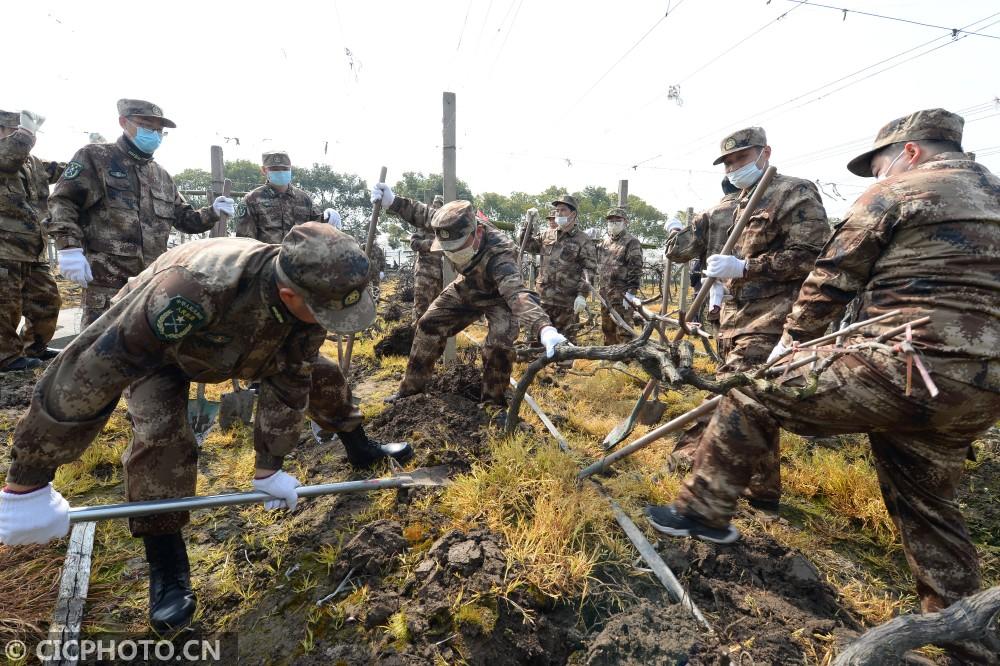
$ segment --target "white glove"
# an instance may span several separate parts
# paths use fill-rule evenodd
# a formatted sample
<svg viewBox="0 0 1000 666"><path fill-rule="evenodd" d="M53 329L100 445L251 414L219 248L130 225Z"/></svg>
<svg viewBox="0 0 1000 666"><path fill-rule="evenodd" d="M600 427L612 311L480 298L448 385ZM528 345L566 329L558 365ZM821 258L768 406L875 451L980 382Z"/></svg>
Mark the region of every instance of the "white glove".
<svg viewBox="0 0 1000 666"><path fill-rule="evenodd" d="M34 133L36 133L45 120L45 117L27 110L22 110L20 113L19 127Z"/></svg>
<svg viewBox="0 0 1000 666"><path fill-rule="evenodd" d="M380 271L379 274L379 278L380 280L384 280L385 279L385 275L384 271Z"/></svg>
<svg viewBox="0 0 1000 666"><path fill-rule="evenodd" d="M323 211L323 219L333 225L337 230L342 229L342 220L340 214L331 208L328 208Z"/></svg>
<svg viewBox="0 0 1000 666"><path fill-rule="evenodd" d="M546 351L546 355L549 359L553 357L556 346L567 342L567 340L555 327L547 326L542 328L539 338Z"/></svg>
<svg viewBox="0 0 1000 666"><path fill-rule="evenodd" d="M67 535L69 531L69 503L48 483L45 487L26 493L19 494L6 491L0 492L0 544L11 545L34 544L42 544Z"/></svg>
<svg viewBox="0 0 1000 666"><path fill-rule="evenodd" d="M265 492L280 499L265 501L265 508L269 510L287 507L291 511L295 509L298 497L295 489L301 485L299 481L282 470L278 470L271 475L263 479L254 479L252 483L256 490Z"/></svg>
<svg viewBox="0 0 1000 666"><path fill-rule="evenodd" d="M579 314L587 310L587 302L585 298L581 295L577 295L574 301L573 305L573 309L574 313Z"/></svg>
<svg viewBox="0 0 1000 666"><path fill-rule="evenodd" d="M767 363L770 363L789 350L780 340L778 342L770 353L767 359Z"/></svg>
<svg viewBox="0 0 1000 666"><path fill-rule="evenodd" d="M395 198L394 194L390 187L384 183L378 183L372 188L371 197L371 201L373 204L380 201L383 208L387 208L392 205Z"/></svg>
<svg viewBox="0 0 1000 666"><path fill-rule="evenodd" d="M626 292L623 299L623 304L627 307L631 305L637 308L642 308L642 303L640 299L630 292Z"/></svg>
<svg viewBox="0 0 1000 666"><path fill-rule="evenodd" d="M67 248L57 252L59 272L66 278L84 287L93 279L90 265L81 248Z"/></svg>
<svg viewBox="0 0 1000 666"><path fill-rule="evenodd" d="M224 196L219 196L214 201L212 207L216 214L220 215L224 213L230 216L234 216L234 201L232 198Z"/></svg>
<svg viewBox="0 0 1000 666"><path fill-rule="evenodd" d="M684 228L684 226L679 220L675 219L671 219L664 224L664 228L668 235L673 232L678 231Z"/></svg>
<svg viewBox="0 0 1000 666"><path fill-rule="evenodd" d="M709 301L709 306L710 310L720 307L727 289L720 281L715 281L710 288Z"/></svg>
<svg viewBox="0 0 1000 666"><path fill-rule="evenodd" d="M713 254L707 258L707 265L703 275L723 279L738 278L743 278L747 261L732 255L725 255Z"/></svg>

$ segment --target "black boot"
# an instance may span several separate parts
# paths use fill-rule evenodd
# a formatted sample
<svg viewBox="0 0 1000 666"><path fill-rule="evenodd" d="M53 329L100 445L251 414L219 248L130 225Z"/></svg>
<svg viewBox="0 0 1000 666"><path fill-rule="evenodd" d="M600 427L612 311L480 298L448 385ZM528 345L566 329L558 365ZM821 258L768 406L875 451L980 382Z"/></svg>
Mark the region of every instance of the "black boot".
<svg viewBox="0 0 1000 666"><path fill-rule="evenodd" d="M149 620L151 628L160 634L179 630L189 625L194 614L196 606L196 599L191 587L189 562L183 538L179 532L173 534L143 537L150 572L149 587Z"/></svg>
<svg viewBox="0 0 1000 666"><path fill-rule="evenodd" d="M348 432L338 432L337 434L344 446L348 460L354 468L367 469L385 458L390 457L401 463L410 459L413 455L413 448L407 442L383 443L368 438L362 426L358 426L355 430Z"/></svg>
<svg viewBox="0 0 1000 666"><path fill-rule="evenodd" d="M0 372L17 371L29 370L39 367L42 363L39 359L35 358L23 357L23 356L15 359L6 364L3 368L0 368Z"/></svg>
<svg viewBox="0 0 1000 666"><path fill-rule="evenodd" d="M47 361L53 359L59 354L61 350L49 347L47 347L38 352L30 352L29 357L38 359L41 361Z"/></svg>

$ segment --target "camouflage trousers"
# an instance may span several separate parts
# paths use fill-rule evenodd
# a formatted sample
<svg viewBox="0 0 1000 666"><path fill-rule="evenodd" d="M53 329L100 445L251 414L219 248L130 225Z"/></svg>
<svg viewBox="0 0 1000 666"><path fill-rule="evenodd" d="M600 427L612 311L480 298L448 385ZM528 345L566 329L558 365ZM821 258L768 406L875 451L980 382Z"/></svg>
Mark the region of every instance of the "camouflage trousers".
<svg viewBox="0 0 1000 666"><path fill-rule="evenodd" d="M424 315L431 304L441 292L443 287L442 258L439 254L418 252L414 264L414 294L413 301L414 305L413 314L415 323Z"/></svg>
<svg viewBox="0 0 1000 666"><path fill-rule="evenodd" d="M95 321L106 311L112 306L111 300L119 291L121 287L111 287L90 285L83 289L81 300L83 310L81 324L81 330L85 328Z"/></svg>
<svg viewBox="0 0 1000 666"><path fill-rule="evenodd" d="M447 338L456 335L482 316L487 318L488 332L482 351L483 374L481 400L499 405L506 405L505 392L508 386L515 356L513 347L519 332L518 321L504 301L494 300L484 303L470 303L462 298L452 283L435 299L426 312L418 321L405 375L399 389L399 395L410 395L421 392L432 375L435 362L443 354Z"/></svg>
<svg viewBox="0 0 1000 666"><path fill-rule="evenodd" d="M542 307L548 316L553 326L571 342L575 342L580 327L578 314L574 310L572 304L565 306L542 302Z"/></svg>
<svg viewBox="0 0 1000 666"><path fill-rule="evenodd" d="M720 353L725 362L718 369L716 375L720 379L735 373L742 372L764 363L781 336L769 334L753 334L719 339ZM775 427L767 432L768 449L766 454L760 456L753 475L748 485L748 497L760 500L779 500L781 495L779 428ZM696 457L696 452L703 445L703 435L715 412L711 412L698 418L679 436L671 455L672 463L683 468L691 465Z"/></svg>
<svg viewBox="0 0 1000 666"><path fill-rule="evenodd" d="M601 303L601 326L605 345L621 344L629 341L635 337L634 333L630 335L618 325L612 317L610 311ZM630 323L632 318L631 308L626 308L623 303L624 297L624 292L611 292L600 294L611 308L620 315L625 322Z"/></svg>
<svg viewBox="0 0 1000 666"><path fill-rule="evenodd" d="M122 456L126 495L129 502L189 496L196 492L198 446L188 419L189 378L176 366L168 366L131 384L125 393L133 432L131 442ZM361 423L361 414L353 404L350 389L338 365L321 357L313 366L312 383L306 412L324 429L343 432L355 429ZM275 441L267 436L270 430L301 428L301 417L293 411L295 422L273 418L274 413L289 414L288 410L276 411L268 407L281 399L266 378L261 381L254 423L255 449L266 452L262 442ZM128 519L133 537L176 533L190 520L188 511Z"/></svg>
<svg viewBox="0 0 1000 666"><path fill-rule="evenodd" d="M976 591L981 584L977 555L955 498L970 443L1000 417L1000 394L934 375L941 394L933 400L918 379L911 397L905 397L905 364L901 359L873 352L842 357L820 376L817 390L803 397L788 391L762 391L747 387L730 391L717 407L696 455L692 475L686 480L676 502L680 510L718 527L727 524L760 459L772 450L771 434L779 427L803 435L867 433L884 502L902 540L904 554L916 580L923 611L932 612ZM803 387L808 367L793 372L782 382L785 387ZM926 359L932 372L934 359Z"/></svg>
<svg viewBox="0 0 1000 666"><path fill-rule="evenodd" d="M0 368L21 356L35 356L44 351L55 333L61 300L56 283L47 264L38 262L24 262L0 259ZM20 334L17 330L23 315L26 326Z"/></svg>

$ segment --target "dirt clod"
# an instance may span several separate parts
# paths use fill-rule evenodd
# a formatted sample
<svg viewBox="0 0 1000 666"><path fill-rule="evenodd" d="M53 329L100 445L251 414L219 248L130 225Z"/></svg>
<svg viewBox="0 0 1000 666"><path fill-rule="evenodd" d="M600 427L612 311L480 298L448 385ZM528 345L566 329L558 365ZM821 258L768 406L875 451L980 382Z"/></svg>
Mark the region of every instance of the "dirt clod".
<svg viewBox="0 0 1000 666"><path fill-rule="evenodd" d="M590 641L583 664L587 666L643 666L655 664L723 663L718 645L706 633L681 605L656 605L643 599L639 604L609 620L602 631Z"/></svg>

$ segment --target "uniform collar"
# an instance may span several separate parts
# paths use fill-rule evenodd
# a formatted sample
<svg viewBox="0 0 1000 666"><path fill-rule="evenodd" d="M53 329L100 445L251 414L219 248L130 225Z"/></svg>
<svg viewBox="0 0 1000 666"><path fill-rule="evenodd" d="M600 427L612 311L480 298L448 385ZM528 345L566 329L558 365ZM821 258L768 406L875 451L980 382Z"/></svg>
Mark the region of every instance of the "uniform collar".
<svg viewBox="0 0 1000 666"><path fill-rule="evenodd" d="M294 186L291 184L289 184L284 192L279 192L273 185L270 181L266 181L265 185L271 193L273 197L288 196L292 195Z"/></svg>
<svg viewBox="0 0 1000 666"><path fill-rule="evenodd" d="M132 159L141 164L145 164L153 160L153 155L144 152L138 149L132 141L123 133L116 142L117 147L127 154Z"/></svg>
<svg viewBox="0 0 1000 666"><path fill-rule="evenodd" d="M260 284L262 301L267 309L271 318L283 325L292 325L298 321L282 302L278 292L278 287L276 279L275 263L279 259L276 253L274 258L262 271Z"/></svg>

